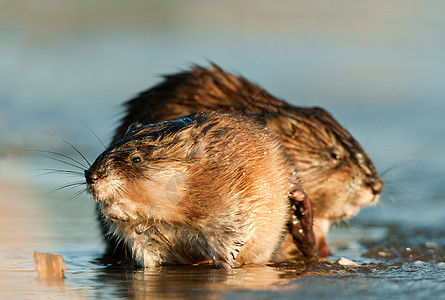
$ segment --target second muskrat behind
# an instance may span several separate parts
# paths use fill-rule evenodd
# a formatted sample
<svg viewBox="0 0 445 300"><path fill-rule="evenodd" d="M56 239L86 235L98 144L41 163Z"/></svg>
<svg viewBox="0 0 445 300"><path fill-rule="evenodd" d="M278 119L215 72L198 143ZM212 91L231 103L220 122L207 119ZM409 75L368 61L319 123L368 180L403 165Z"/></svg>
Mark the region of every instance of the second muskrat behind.
<svg viewBox="0 0 445 300"><path fill-rule="evenodd" d="M126 111L119 127L115 132L114 141L121 139L130 124L137 121L148 124L175 119L194 112L213 110L251 115L261 114L268 128L276 132L294 164L299 176L304 182L304 189L312 200L314 215L314 230L316 235L320 256L328 256L329 250L325 239L332 222L356 215L361 207L377 202L384 185L371 160L356 140L324 109L316 107L306 108L293 106L273 96L263 89L243 78L235 76L214 65L209 68L196 67L191 70L166 76L164 81L139 95L126 103ZM115 246L111 240L113 250Z"/></svg>

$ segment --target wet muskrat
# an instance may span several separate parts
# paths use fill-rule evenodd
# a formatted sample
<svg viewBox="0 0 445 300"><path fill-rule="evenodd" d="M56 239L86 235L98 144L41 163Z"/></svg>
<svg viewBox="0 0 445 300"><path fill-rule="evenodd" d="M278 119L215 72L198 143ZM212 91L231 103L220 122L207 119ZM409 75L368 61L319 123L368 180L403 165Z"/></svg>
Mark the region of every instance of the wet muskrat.
<svg viewBox="0 0 445 300"><path fill-rule="evenodd" d="M278 134L288 154L293 161L299 176L304 182L304 189L312 200L314 215L314 228L320 255L327 256L329 251L325 238L333 221L356 215L361 207L377 202L384 186L372 162L357 141L324 109L315 107L309 108L296 107L276 98L263 89L241 77L237 77L213 65L209 69L196 67L189 71L166 76L164 81L126 103L126 111L119 127L115 132L114 141L121 139L130 124L137 121L147 124L168 120L172 120L193 112L212 110L224 112L236 112L249 115L261 114L267 126Z"/></svg>
<svg viewBox="0 0 445 300"><path fill-rule="evenodd" d="M175 120L152 125L132 124L125 135L102 153L85 173L88 189L98 203L102 217L113 236L125 243L138 265L146 267L169 264L193 264L212 259L218 268L231 268L247 263L260 263L281 259L280 254L281 245L290 228L297 240L302 237L308 241L303 251L309 251L310 256L316 255L315 241L311 229L311 220L306 220L304 216L293 224L288 224L290 211L299 206L295 201L305 201L303 191L294 183L296 179L291 163L277 137L252 117L212 112L194 114Z"/></svg>

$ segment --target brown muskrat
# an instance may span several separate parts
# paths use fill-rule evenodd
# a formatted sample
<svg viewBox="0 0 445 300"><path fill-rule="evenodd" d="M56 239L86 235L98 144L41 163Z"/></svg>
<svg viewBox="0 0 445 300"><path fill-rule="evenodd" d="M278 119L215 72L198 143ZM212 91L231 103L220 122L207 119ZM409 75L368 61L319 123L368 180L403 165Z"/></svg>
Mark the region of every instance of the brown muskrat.
<svg viewBox="0 0 445 300"><path fill-rule="evenodd" d="M189 71L166 76L164 81L144 92L126 103L126 111L119 127L115 133L114 142L122 138L127 127L135 121L149 124L167 120L172 120L193 112L212 110L224 112L237 112L249 115L261 114L268 127L276 132L282 140L283 145L298 171L298 176L305 182L303 187L311 199L314 212L314 229L320 256L326 256L330 253L325 238L333 221L356 215L361 207L377 202L384 185L372 162L357 141L324 109L316 107L308 108L296 107L276 98L263 89L241 77L237 77L213 65L208 69L198 66Z"/></svg>
<svg viewBox="0 0 445 300"><path fill-rule="evenodd" d="M295 201L305 201L305 195L296 183L292 165L279 140L275 135L252 117L212 112L192 114L177 120L151 125L132 124L125 135L102 153L85 173L89 191L97 201L103 218L112 235L126 244L137 264L146 267L169 264L193 264L212 259L218 268L231 268L247 263L261 263L280 259L281 244L289 231L286 227L291 209L296 209ZM302 217L301 221L290 225L291 233L303 230L311 234L311 222ZM315 241L312 234L312 239L306 245L312 244L314 251L312 256L316 255ZM289 200L289 192L294 199L294 208Z"/></svg>

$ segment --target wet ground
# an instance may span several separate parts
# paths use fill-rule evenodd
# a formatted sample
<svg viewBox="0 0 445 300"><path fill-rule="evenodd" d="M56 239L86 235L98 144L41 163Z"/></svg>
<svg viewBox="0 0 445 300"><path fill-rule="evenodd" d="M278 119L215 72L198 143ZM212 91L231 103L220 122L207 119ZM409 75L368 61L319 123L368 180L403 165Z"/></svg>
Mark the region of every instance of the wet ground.
<svg viewBox="0 0 445 300"><path fill-rule="evenodd" d="M53 194L42 196L42 190L31 189L26 185L2 180L2 220L0 274L1 296L5 298L44 298L48 297L79 298L106 298L113 297L144 298L237 299L245 297L259 299L292 299L296 297L311 298L343 299L349 297L418 299L423 298L442 298L445 292L445 233L443 229L430 226L408 226L395 222L391 224L361 223L359 217L347 225L339 226L331 233L330 240L334 254L329 261L309 264L291 262L278 264L248 266L233 270L218 270L210 266L188 267L166 267L150 270L136 270L127 262L108 261L101 256L103 248L95 220L92 202L83 194L72 199L67 196ZM64 258L67 269L64 280L47 280L38 278L32 258L33 250L60 253ZM351 265L337 261L341 256L355 263ZM379 215L370 208L367 214Z"/></svg>
<svg viewBox="0 0 445 300"><path fill-rule="evenodd" d="M444 50L445 7L439 2L381 1L359 4L355 1L285 2L280 6L259 2L258 6L234 3L229 6L212 1L165 4L161 1L145 2L141 1L113 2L105 8L98 2L65 1L63 5L51 0L44 1L47 5L36 5L31 1L0 1L0 228L0 298L149 298L262 299L329 298L406 299L445 298L445 120ZM163 268L143 271L133 269L127 262L111 262L102 259L103 246L94 214L94 202L83 192L84 186L67 186L83 178L51 173L50 169L67 167L32 150L43 149L80 159L73 149L52 134L62 137L77 147L91 161L104 149L84 121L104 143L108 142L120 112L119 104L158 81L159 74L173 72L194 63L206 64L206 58L213 60L232 72L241 73L278 96L298 105L319 105L329 110L363 145L387 184L379 204L362 210L356 218L335 225L329 237L333 254L328 261L315 264L287 263L272 265L248 266L234 270L217 270L208 266ZM38 280L32 258L34 250L62 254L67 270L63 281ZM348 266L336 261L342 257L356 263Z"/></svg>

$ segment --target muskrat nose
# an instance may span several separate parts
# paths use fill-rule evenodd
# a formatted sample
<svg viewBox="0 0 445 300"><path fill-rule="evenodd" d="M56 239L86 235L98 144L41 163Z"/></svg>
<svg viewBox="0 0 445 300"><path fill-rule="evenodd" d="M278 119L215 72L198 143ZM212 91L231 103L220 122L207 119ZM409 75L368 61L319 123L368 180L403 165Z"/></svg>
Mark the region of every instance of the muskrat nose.
<svg viewBox="0 0 445 300"><path fill-rule="evenodd" d="M95 183L98 179L98 176L96 174L92 174L91 175L90 170L85 170L85 176L87 184L91 184Z"/></svg>
<svg viewBox="0 0 445 300"><path fill-rule="evenodd" d="M380 179L376 179L370 182L369 183L370 188L372 189L372 193L375 195L377 195L381 193L385 185L384 184Z"/></svg>

